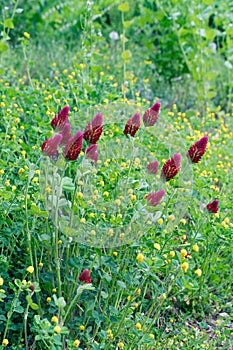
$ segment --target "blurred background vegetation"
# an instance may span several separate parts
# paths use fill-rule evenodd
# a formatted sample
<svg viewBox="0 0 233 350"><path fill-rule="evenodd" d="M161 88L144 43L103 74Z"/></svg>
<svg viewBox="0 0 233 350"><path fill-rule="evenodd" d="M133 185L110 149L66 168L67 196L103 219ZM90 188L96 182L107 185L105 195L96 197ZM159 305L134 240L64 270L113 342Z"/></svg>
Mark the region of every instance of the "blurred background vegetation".
<svg viewBox="0 0 233 350"><path fill-rule="evenodd" d="M74 61L85 64L88 68L88 84L92 83L96 73L107 70L121 83L127 86L127 81L134 77L137 89L143 94L143 81L150 80L150 88L144 94L147 99L151 99L155 96L165 99L169 104L175 102L191 107L196 103L220 105L229 110L233 94L233 0L130 0L126 2L117 0L86 1L82 0L27 0L1 0L1 27L0 50L1 58L0 75L9 74L9 67L19 73L25 72L25 56L33 79L52 77L51 63L55 62L58 69L63 70L73 65ZM30 35L30 41L26 42L23 33L27 31ZM22 48L26 46L28 56Z"/></svg>

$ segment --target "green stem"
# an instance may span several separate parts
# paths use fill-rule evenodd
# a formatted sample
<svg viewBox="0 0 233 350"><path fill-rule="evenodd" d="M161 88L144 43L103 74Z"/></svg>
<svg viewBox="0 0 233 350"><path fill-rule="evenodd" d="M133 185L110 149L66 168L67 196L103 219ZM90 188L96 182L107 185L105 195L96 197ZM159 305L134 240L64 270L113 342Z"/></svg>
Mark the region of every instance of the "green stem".
<svg viewBox="0 0 233 350"><path fill-rule="evenodd" d="M27 74L30 84L31 88L34 89L34 88L31 77L29 68L28 64L28 60L25 47L23 44L23 51L24 59L26 64L26 68Z"/></svg>
<svg viewBox="0 0 233 350"><path fill-rule="evenodd" d="M6 337L9 326L9 325L11 318L11 317L13 313L18 299L21 292L21 288L19 288L16 293L11 305L11 307L7 315L7 319L6 326L4 332L3 339L7 338Z"/></svg>

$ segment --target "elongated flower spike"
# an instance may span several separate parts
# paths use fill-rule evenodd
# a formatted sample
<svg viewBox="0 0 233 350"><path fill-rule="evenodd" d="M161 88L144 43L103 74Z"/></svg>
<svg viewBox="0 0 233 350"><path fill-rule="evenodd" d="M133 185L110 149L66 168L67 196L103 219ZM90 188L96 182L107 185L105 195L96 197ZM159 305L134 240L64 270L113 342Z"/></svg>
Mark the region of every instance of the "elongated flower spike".
<svg viewBox="0 0 233 350"><path fill-rule="evenodd" d="M209 205L208 203L206 207L209 212L213 213L217 213L218 211L218 204L219 202L216 198L215 200L209 203Z"/></svg>
<svg viewBox="0 0 233 350"><path fill-rule="evenodd" d="M147 165L147 169L149 173L154 174L156 174L158 170L158 165L159 165L158 161L153 161L155 162L152 162Z"/></svg>
<svg viewBox="0 0 233 350"><path fill-rule="evenodd" d="M55 134L54 136L49 139L48 139L45 141L43 143L41 147L42 152L48 156L51 156L49 157L56 155L58 153L57 149L60 144L62 140L62 135L60 134Z"/></svg>
<svg viewBox="0 0 233 350"><path fill-rule="evenodd" d="M71 136L70 128L70 124L68 123L67 122L61 132L62 137L63 135L62 142L60 143L65 144L66 144L70 138Z"/></svg>
<svg viewBox="0 0 233 350"><path fill-rule="evenodd" d="M79 276L79 281L86 283L91 283L90 272L88 269L84 269L80 275Z"/></svg>
<svg viewBox="0 0 233 350"><path fill-rule="evenodd" d="M68 160L76 160L78 157L80 153L82 146L82 140L83 138L82 131L78 130L75 135L68 140L64 148L63 153L64 158Z"/></svg>
<svg viewBox="0 0 233 350"><path fill-rule="evenodd" d="M100 137L102 133L103 129L103 118L101 113L98 113L92 120L92 121L88 123L86 127L84 132L83 137L86 141L92 144L96 144Z"/></svg>
<svg viewBox="0 0 233 350"><path fill-rule="evenodd" d="M187 157L191 160L192 163L198 163L206 151L206 149L208 141L208 136L205 136L203 137L193 145L190 148L187 153Z"/></svg>
<svg viewBox="0 0 233 350"><path fill-rule="evenodd" d="M175 153L173 157L166 161L166 162L163 166L161 173L161 176L163 180L168 181L176 176L180 169L181 156L179 153Z"/></svg>
<svg viewBox="0 0 233 350"><path fill-rule="evenodd" d="M160 104L161 103L157 102L155 104L144 113L143 118L144 125L147 127L149 126L153 126L155 123L157 121L160 109Z"/></svg>
<svg viewBox="0 0 233 350"><path fill-rule="evenodd" d="M54 130L59 130L61 131L64 127L68 121L69 106L65 106L58 114L58 115L53 118L51 122L51 125Z"/></svg>
<svg viewBox="0 0 233 350"><path fill-rule="evenodd" d="M164 196L166 192L164 190L160 190L160 191L150 194L146 195L147 204L150 206L157 206L161 200Z"/></svg>
<svg viewBox="0 0 233 350"><path fill-rule="evenodd" d="M98 159L98 150L97 152L98 145L96 144L94 144L90 146L86 149L86 156L90 159L94 161L96 163Z"/></svg>
<svg viewBox="0 0 233 350"><path fill-rule="evenodd" d="M134 137L140 126L140 114L138 112L131 118L129 118L125 126L124 133L126 135L128 134Z"/></svg>

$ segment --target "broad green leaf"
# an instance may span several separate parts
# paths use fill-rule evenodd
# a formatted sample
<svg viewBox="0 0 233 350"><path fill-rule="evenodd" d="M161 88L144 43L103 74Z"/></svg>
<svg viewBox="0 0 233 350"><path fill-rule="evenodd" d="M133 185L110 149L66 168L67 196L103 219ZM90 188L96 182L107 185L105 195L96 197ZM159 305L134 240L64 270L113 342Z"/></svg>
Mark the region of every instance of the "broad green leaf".
<svg viewBox="0 0 233 350"><path fill-rule="evenodd" d="M7 44L3 41L0 41L0 53L7 51L9 48Z"/></svg>
<svg viewBox="0 0 233 350"><path fill-rule="evenodd" d="M122 281L117 281L117 284L120 288L125 289L126 289L126 284Z"/></svg>
<svg viewBox="0 0 233 350"><path fill-rule="evenodd" d="M64 177L62 180L62 188L67 191L73 191L75 190L75 186L72 179L68 177Z"/></svg>
<svg viewBox="0 0 233 350"><path fill-rule="evenodd" d="M128 12L129 10L129 6L128 2L125 2L123 3L118 6L118 10L122 12Z"/></svg>
<svg viewBox="0 0 233 350"><path fill-rule="evenodd" d="M211 99L215 97L217 93L216 91L208 91L207 94L207 98Z"/></svg>
<svg viewBox="0 0 233 350"><path fill-rule="evenodd" d="M4 20L4 27L6 28L13 29L14 27L14 26L13 22L11 18L8 18Z"/></svg>

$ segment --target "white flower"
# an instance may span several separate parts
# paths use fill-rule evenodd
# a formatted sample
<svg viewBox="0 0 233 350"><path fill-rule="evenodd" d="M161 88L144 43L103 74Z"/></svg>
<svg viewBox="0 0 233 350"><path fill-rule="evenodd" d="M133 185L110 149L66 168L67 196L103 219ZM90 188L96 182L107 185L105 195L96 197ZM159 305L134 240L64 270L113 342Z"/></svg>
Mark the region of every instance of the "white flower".
<svg viewBox="0 0 233 350"><path fill-rule="evenodd" d="M115 40L119 40L119 36L117 32L116 31L112 31L109 35L110 39Z"/></svg>

